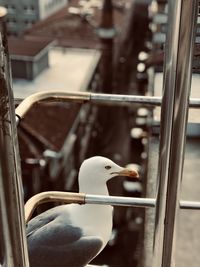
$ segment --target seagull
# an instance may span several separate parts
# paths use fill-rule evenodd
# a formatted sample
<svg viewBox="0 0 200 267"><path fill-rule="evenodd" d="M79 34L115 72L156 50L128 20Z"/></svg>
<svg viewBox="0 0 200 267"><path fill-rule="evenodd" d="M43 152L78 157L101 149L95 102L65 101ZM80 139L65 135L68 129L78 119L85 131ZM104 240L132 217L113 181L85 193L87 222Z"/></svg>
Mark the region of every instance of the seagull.
<svg viewBox="0 0 200 267"><path fill-rule="evenodd" d="M113 207L109 205L85 204L86 205L72 204L68 204L55 207L44 212L30 220L27 226L27 236L30 267L84 267L89 263L101 252L108 242L111 236L112 228ZM79 185L79 192L88 194L109 195L106 183L112 178L118 176L139 177L137 171L123 168L107 158L99 156L95 156L84 160L80 168L78 177Z"/></svg>

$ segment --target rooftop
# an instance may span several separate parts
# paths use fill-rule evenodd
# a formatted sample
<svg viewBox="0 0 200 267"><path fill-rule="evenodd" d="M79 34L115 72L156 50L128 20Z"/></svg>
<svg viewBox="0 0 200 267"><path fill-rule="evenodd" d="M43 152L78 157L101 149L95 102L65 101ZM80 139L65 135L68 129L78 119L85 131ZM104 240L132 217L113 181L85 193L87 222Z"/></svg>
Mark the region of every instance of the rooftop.
<svg viewBox="0 0 200 267"><path fill-rule="evenodd" d="M101 7L102 1L97 0L93 0L87 1L88 5L87 8L80 3L85 1L72 0L65 7L51 16L43 20L36 23L29 29L25 30L25 35L29 37L31 36L51 39L52 40L56 40L58 45L63 47L86 48L99 48L99 38L96 31L100 24L101 16ZM125 4L131 0L115 0L113 4L114 4L113 12L114 18L114 24L118 31L121 26L124 18Z"/></svg>
<svg viewBox="0 0 200 267"><path fill-rule="evenodd" d="M40 52L48 46L49 46L50 42L48 39L44 40L34 39L27 39L23 38L9 37L8 40L9 52L11 56L26 56L33 57L40 53Z"/></svg>
<svg viewBox="0 0 200 267"><path fill-rule="evenodd" d="M47 90L64 90L73 91L86 90L91 80L93 74L96 68L99 61L100 56L100 52L96 50L63 48L62 48L55 47L50 49L49 54L49 68L43 71L32 81L21 79L14 79L13 82L14 98L24 98L34 93Z"/></svg>

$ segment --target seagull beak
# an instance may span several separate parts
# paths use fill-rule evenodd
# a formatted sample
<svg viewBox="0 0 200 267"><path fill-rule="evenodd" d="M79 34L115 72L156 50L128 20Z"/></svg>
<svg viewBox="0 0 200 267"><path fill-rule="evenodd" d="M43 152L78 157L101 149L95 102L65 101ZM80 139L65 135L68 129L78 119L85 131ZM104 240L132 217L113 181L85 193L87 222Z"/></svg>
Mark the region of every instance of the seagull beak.
<svg viewBox="0 0 200 267"><path fill-rule="evenodd" d="M116 175L120 176L124 176L136 178L139 178L139 175L137 171L136 170L132 170L124 168L123 170L119 172L115 172Z"/></svg>

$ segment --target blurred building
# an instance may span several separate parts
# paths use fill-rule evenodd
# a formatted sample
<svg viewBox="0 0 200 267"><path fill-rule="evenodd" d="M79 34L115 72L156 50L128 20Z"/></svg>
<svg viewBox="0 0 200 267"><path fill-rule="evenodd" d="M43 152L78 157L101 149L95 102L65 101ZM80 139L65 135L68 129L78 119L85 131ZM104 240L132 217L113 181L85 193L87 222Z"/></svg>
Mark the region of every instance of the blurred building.
<svg viewBox="0 0 200 267"><path fill-rule="evenodd" d="M40 20L42 20L46 18L54 13L63 7L67 4L68 0L0 0L0 5L6 7L8 12L7 19L7 24L8 34L16 36L20 34L24 29L29 28L35 23Z"/></svg>
<svg viewBox="0 0 200 267"><path fill-rule="evenodd" d="M29 80L33 80L36 76L49 67L49 61L48 52L50 47L52 43L47 40L45 40L31 39L31 40L20 37L21 38L13 37L8 38L9 51L11 60L12 74L13 78L19 78Z"/></svg>

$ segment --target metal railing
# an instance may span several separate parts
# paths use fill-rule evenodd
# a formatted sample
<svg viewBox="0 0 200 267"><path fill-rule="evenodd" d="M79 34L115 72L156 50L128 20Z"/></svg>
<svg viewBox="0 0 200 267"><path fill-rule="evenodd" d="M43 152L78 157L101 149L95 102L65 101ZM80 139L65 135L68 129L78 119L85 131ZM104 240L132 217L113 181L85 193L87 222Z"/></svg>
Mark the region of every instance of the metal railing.
<svg viewBox="0 0 200 267"><path fill-rule="evenodd" d="M52 91L47 91L49 92L43 91L45 92L41 92L33 94L24 99L16 109L16 118L17 124L20 119L24 117L27 112L32 106L35 103L45 101L58 101L67 102L71 101L81 103L85 103L89 102L93 104L102 105L108 105L131 106L134 104L145 106L145 105L150 106L161 106L162 102L162 97L150 96L129 95L115 94L107 94L87 92L80 92ZM191 98L189 104L191 108L200 108L200 98Z"/></svg>
<svg viewBox="0 0 200 267"><path fill-rule="evenodd" d="M32 197L26 202L25 209L25 219L26 223L29 221L35 209L41 204L49 202L60 202L64 203L91 204L121 206L137 207L144 208L155 208L156 204L156 199L152 198L143 198L129 197L109 196L95 195L80 193L76 193L56 191L48 191L46 192L38 193ZM196 201L180 201L180 209L185 209L200 210L200 202Z"/></svg>
<svg viewBox="0 0 200 267"><path fill-rule="evenodd" d="M192 209L200 209L200 202L181 201L179 194L183 167L186 129L189 106L195 108L200 108L200 99L189 99L189 95L191 83L191 70L196 21L197 17L197 0L169 0L168 7L169 11L168 34L166 49L164 81L164 91L163 98L156 97L121 95L100 94L94 93L70 93L58 92L38 93L27 98L16 108L17 123L19 123L33 103L40 101L69 101L88 102L97 104L126 105L138 104L142 105L161 106L162 113L161 124L161 137L159 157L160 158L158 176L159 176L158 191L156 199L140 198L109 197L78 194L69 195L69 193L57 192L48 192L37 195L28 201L25 207L26 221L30 218L32 212L36 205L42 202L63 200L69 202L88 203L115 205L124 205L142 207L154 207L156 211L156 216L154 240L153 262L151 266L158 267L170 267L174 266L174 244L176 224L176 219L178 214L179 208ZM17 219L13 220L13 215L9 214L6 219L10 228L5 225L5 218L3 215L6 211L8 207L4 200L5 207L1 207L0 219L7 230L3 234L9 245L5 249L5 251L11 253L11 263L5 266L18 266L18 261L22 262L19 266L28 266L26 244L24 237L24 230L23 213L20 208L23 203L19 186L20 175L9 180L10 184L4 184L5 176L3 160L8 160L1 153L0 171L0 175L2 186L0 186L1 194L1 199L6 193L12 193L6 191L9 186L14 184L15 198L11 199L17 204L16 210L20 212L16 216L16 211L12 210ZM11 225L12 220L16 222L21 234L19 238L18 244L13 243L10 237L17 226ZM17 155L16 144L12 139L8 142L15 148L15 152L12 156L12 160L17 164ZM11 102L5 104L1 96L1 109L5 108L9 109ZM2 122L7 122L7 117L1 117ZM12 119L11 124L14 128L16 122ZM2 80L6 79L4 72L1 76ZM15 249L18 254L16 258L12 255L16 255ZM3 138L5 138L5 134L1 131ZM13 112L9 111L8 113L13 116ZM16 164L14 170L17 172ZM1 150L4 145L1 143ZM1 54L2 58L6 58ZM11 79L8 75L7 79Z"/></svg>
<svg viewBox="0 0 200 267"><path fill-rule="evenodd" d="M0 260L0 265L4 266L13 267L19 266L22 267L28 267L29 265L26 239L25 234L24 209L21 176L17 138L17 132L15 118L15 114L13 98L11 87L10 67L9 62L5 23L6 10L4 8L0 8L0 226L1 224L0 233L0 247L2 256Z"/></svg>
<svg viewBox="0 0 200 267"><path fill-rule="evenodd" d="M153 259L152 267L167 267L174 266L175 258L175 253L174 242L176 238L176 224L179 211L180 187L182 176L184 159L187 119L188 119L189 99L191 84L193 54L196 31L198 4L198 0L168 0L168 20L167 37L165 47L164 79L163 84L163 97L161 109L161 133L158 169L158 189L156 203L156 215L154 236Z"/></svg>

